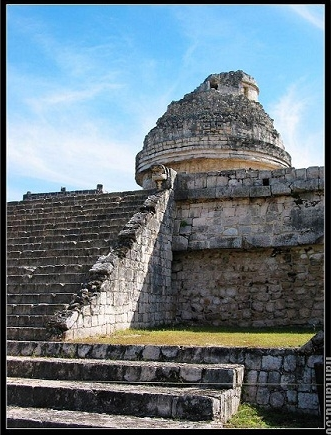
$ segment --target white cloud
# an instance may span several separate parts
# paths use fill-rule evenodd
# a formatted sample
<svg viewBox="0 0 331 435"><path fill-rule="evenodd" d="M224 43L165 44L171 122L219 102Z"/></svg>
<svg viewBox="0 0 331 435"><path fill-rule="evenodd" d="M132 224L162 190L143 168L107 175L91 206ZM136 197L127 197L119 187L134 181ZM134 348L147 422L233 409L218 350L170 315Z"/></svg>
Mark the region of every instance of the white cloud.
<svg viewBox="0 0 331 435"><path fill-rule="evenodd" d="M299 4L301 5L289 5L292 10L310 23L316 27L322 30L324 30L324 17L321 12L323 10L320 8L324 6L322 5L309 5Z"/></svg>
<svg viewBox="0 0 331 435"><path fill-rule="evenodd" d="M120 89L122 85L114 83L99 83L95 84L90 84L80 89L60 87L60 86L54 89L51 89L44 94L38 97L34 96L27 98L26 102L36 113L46 112L54 106L62 105L63 108L69 104L87 102L85 101L91 100L100 95L106 95L107 91L116 89Z"/></svg>
<svg viewBox="0 0 331 435"><path fill-rule="evenodd" d="M18 129L18 124L11 125L8 130L8 140L7 163L8 171L23 176L36 178L56 182L62 185L66 183L81 188L92 188L96 182L111 183L114 174L122 175L126 177L130 174L134 181L134 163L135 155L125 137L122 142L106 137L103 131L98 131L94 124L86 122L78 122L73 126L68 125L57 128L56 122L52 124L38 120L32 123L21 122Z"/></svg>
<svg viewBox="0 0 331 435"><path fill-rule="evenodd" d="M269 107L268 112L273 119L275 127L281 136L286 150L292 157L292 166L299 168L314 166L323 166L323 147L320 147L324 140L324 135L322 130L314 130L313 125L309 123L309 112L313 97L309 95L307 89L304 89L301 80L289 87L284 95L275 103Z"/></svg>
<svg viewBox="0 0 331 435"><path fill-rule="evenodd" d="M53 80L46 81L38 76L29 87L32 78L27 75L11 70L10 90L12 99L20 102L20 110L15 106L11 107L7 131L8 138L7 147L7 165L9 173L22 177L32 178L69 186L75 189L93 188L97 183L102 183L107 191L118 191L127 190L127 185L135 189L139 188L135 182L135 156L142 149L144 136L153 128L158 117L163 114L169 101L163 94L155 95L152 87L150 94L132 93L132 85L124 82L124 77L122 83L104 80L98 81L81 78L77 83L64 85ZM97 106L101 102L102 110Z"/></svg>

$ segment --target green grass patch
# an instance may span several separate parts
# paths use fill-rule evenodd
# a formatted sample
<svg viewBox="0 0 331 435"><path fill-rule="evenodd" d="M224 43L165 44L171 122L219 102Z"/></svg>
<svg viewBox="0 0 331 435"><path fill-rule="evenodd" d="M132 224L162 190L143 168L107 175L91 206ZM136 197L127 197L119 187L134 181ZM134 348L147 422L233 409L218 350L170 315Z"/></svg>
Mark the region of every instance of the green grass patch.
<svg viewBox="0 0 331 435"><path fill-rule="evenodd" d="M248 428L314 428L323 427L320 417L312 415L292 413L290 412L264 409L247 403L243 403L239 405L238 411L228 422L224 424L224 428L239 428L243 429Z"/></svg>
<svg viewBox="0 0 331 435"><path fill-rule="evenodd" d="M300 347L309 341L317 332L313 328L301 327L257 328L220 327L206 326L194 326L178 325L171 327L164 327L149 329L128 329L116 332L108 336L99 336L80 339L70 340L72 342L96 343L107 344L142 345L161 345L206 346L277 348L287 348Z"/></svg>

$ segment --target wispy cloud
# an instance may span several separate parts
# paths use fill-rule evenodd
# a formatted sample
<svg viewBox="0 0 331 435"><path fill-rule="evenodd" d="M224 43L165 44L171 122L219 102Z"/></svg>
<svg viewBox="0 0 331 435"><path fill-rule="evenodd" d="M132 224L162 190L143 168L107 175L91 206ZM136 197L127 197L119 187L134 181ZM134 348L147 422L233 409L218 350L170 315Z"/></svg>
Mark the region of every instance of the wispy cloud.
<svg viewBox="0 0 331 435"><path fill-rule="evenodd" d="M40 58L47 61L47 69L41 64L32 77L28 71L16 69L8 65L10 72L9 93L11 102L19 101L22 114L13 103L9 106L10 122L8 126L7 161L8 171L20 177L33 178L80 188L91 188L98 183L104 184L106 190L118 190L118 184L125 179L137 188L134 178L136 153L142 148L142 141L139 132L134 132L129 128L125 116L121 121L121 111L132 111L131 123L143 126L151 122L151 111L156 108L146 102L137 100L130 107L129 98L133 99L128 90L128 75L125 68L118 68L118 62L125 66L130 65L130 53L112 56L112 44L94 44L86 45L74 42L63 44L52 36L47 28L31 22L25 24L25 28L20 29L33 41L34 47L40 51Z"/></svg>
<svg viewBox="0 0 331 435"><path fill-rule="evenodd" d="M18 176L48 181L80 189L92 188L98 183L102 183L107 191L122 191L123 182L134 190L138 188L135 179L135 156L142 149L144 137L155 124L157 117L163 114L169 101L161 95L142 95L138 93L133 98L128 89L128 85L90 82L81 80L79 84L65 87L54 82L46 83L39 87L36 79L33 88L26 87L30 77L16 73L14 80L18 87L12 86L18 94L24 89L25 112L23 116L13 110L8 127L7 160L8 171ZM121 119L123 110L131 114L129 125L126 115ZM105 106L99 109L100 97ZM105 107L109 107L109 112L105 111Z"/></svg>
<svg viewBox="0 0 331 435"><path fill-rule="evenodd" d="M113 180L115 174L125 176L131 175L134 181L134 155L126 138L121 143L107 137L93 125L86 121L57 129L55 124L36 122L27 124L23 122L20 129L16 124L10 128L9 136L7 163L9 170L20 175L42 179L63 184L68 184L82 188L90 188L99 182L105 185Z"/></svg>
<svg viewBox="0 0 331 435"><path fill-rule="evenodd" d="M26 100L27 104L37 112L45 111L49 110L52 106L61 105L64 107L70 104L85 102L92 100L99 95L105 95L106 92L112 89L119 89L123 87L123 85L114 83L115 84L107 83L99 83L95 84L91 84L83 89L77 89L70 87L67 88L63 87L58 87L39 97L40 98L31 97Z"/></svg>
<svg viewBox="0 0 331 435"><path fill-rule="evenodd" d="M324 142L324 135L322 130L315 131L310 129L309 118L309 111L313 98L306 89L303 88L302 81L299 81L291 85L280 99L269 107L268 111L271 117L274 118L274 124L276 129L280 133L286 150L292 156L292 166L299 168L307 166L307 161L309 161L311 166L320 165L321 160L323 160L321 144Z"/></svg>
<svg viewBox="0 0 331 435"><path fill-rule="evenodd" d="M299 15L311 24L316 27L322 30L324 30L325 25L324 20L324 16L322 15L322 11L323 5L307 5L301 4L299 5L288 5L295 13Z"/></svg>

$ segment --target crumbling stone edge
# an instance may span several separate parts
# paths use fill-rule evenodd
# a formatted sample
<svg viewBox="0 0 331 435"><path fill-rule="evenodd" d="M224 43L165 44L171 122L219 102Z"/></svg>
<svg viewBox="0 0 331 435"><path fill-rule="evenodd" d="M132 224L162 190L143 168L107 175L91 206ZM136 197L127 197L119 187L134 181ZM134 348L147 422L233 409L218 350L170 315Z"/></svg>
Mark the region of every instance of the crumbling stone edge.
<svg viewBox="0 0 331 435"><path fill-rule="evenodd" d="M76 321L83 307L90 304L99 295L103 283L109 279L115 266L127 253L137 239L139 233L155 213L156 207L158 202L162 196L164 189L157 191L149 196L144 202L139 211L133 215L118 235L116 244L107 255L100 256L89 272L89 280L82 284L82 288L73 298L66 309L56 312L48 321L46 325L48 339L61 339L64 332L70 329ZM171 186L167 184L164 187L168 190Z"/></svg>

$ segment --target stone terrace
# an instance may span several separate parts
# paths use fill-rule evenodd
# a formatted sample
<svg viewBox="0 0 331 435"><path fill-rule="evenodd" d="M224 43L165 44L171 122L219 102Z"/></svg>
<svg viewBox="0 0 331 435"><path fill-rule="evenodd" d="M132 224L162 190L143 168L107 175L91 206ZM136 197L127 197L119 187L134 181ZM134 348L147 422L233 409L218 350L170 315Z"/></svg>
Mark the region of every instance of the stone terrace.
<svg viewBox="0 0 331 435"><path fill-rule="evenodd" d="M53 342L9 342L7 366L7 395L8 399L7 422L9 427L102 427L122 429L127 428L222 428L224 423L236 412L239 406L244 370L243 364L227 363L217 363L218 356L212 361L205 362L200 350L194 348L182 351L179 347L93 345Z"/></svg>
<svg viewBox="0 0 331 435"><path fill-rule="evenodd" d="M8 341L7 350L7 394L8 398L7 419L8 427L104 427L121 429L126 428L222 428L224 423L237 412L240 400L258 405L264 408L275 408L307 414L318 415L318 401L314 365L323 361L323 333L319 333L303 347L293 349L253 348L201 346L116 345L63 342L21 341Z"/></svg>

